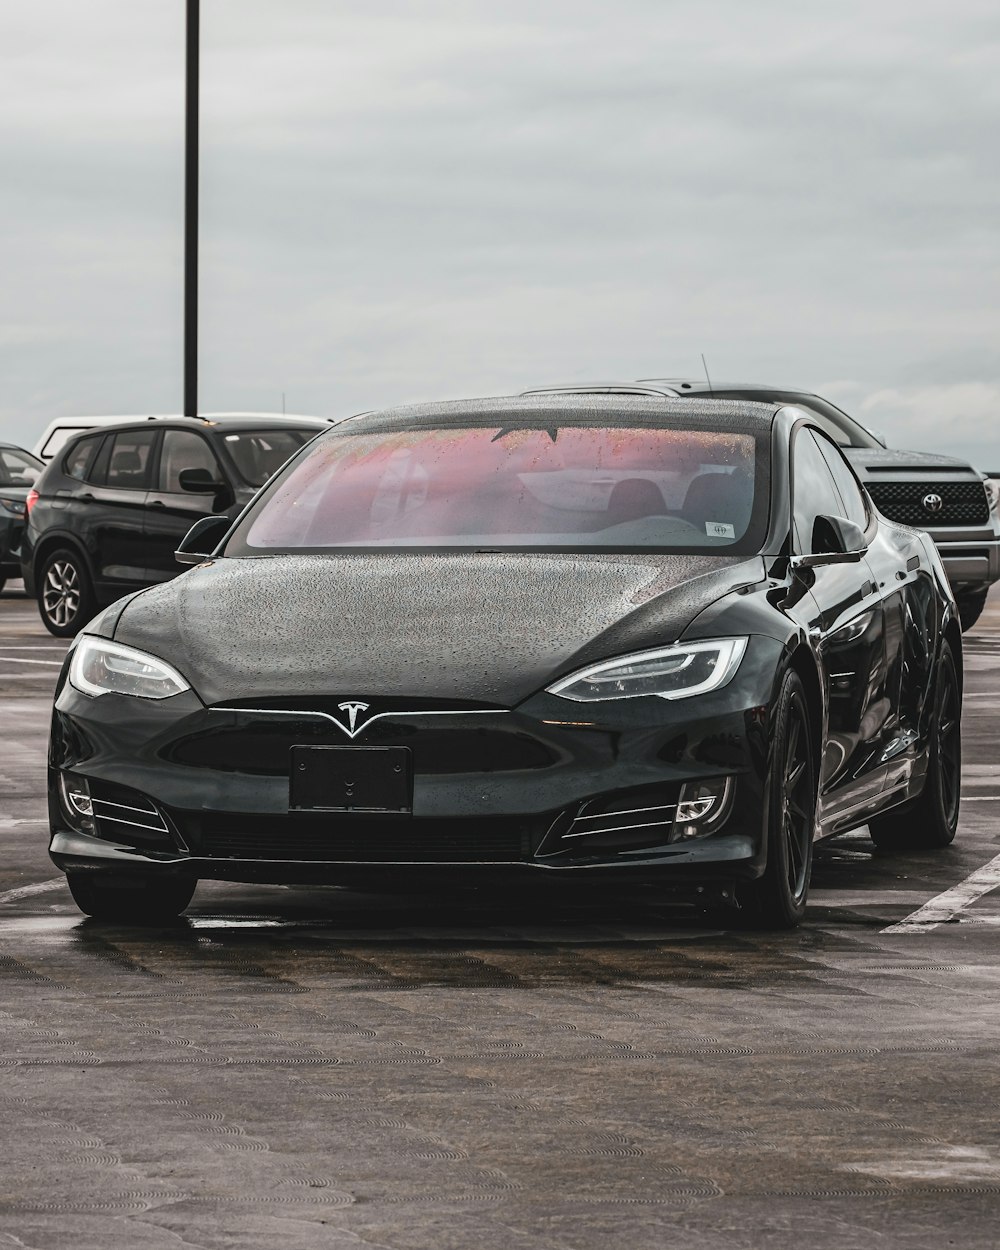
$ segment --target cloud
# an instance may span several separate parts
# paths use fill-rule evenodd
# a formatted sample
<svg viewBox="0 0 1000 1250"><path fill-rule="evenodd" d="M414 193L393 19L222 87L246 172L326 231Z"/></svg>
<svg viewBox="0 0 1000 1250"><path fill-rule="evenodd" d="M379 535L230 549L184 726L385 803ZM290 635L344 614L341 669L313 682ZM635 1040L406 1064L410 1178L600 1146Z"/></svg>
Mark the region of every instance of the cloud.
<svg viewBox="0 0 1000 1250"><path fill-rule="evenodd" d="M900 433L968 444L967 425L921 426L911 397L939 386L994 385L1000 245L995 225L1000 20L992 0L892 0L877 6L851 0L830 8L735 0L509 0L504 6L468 1L216 0L203 6L202 395L205 409L274 408L281 391L298 411L344 412L402 400L502 390L550 381L699 371L703 351L714 375L814 387L841 378L845 406ZM59 412L175 410L180 400L182 12L175 0L40 0L0 15L0 104L9 123L0 139L0 228L7 247L0 307L0 433L26 440ZM1000 435L993 421L972 442L1000 464Z"/></svg>
<svg viewBox="0 0 1000 1250"><path fill-rule="evenodd" d="M927 450L945 450L968 459L981 469L1000 474L1000 456L997 452L997 432L1000 427L1000 382L970 382L906 388L884 388L867 395L861 403L858 412L864 422L883 431L892 445Z"/></svg>

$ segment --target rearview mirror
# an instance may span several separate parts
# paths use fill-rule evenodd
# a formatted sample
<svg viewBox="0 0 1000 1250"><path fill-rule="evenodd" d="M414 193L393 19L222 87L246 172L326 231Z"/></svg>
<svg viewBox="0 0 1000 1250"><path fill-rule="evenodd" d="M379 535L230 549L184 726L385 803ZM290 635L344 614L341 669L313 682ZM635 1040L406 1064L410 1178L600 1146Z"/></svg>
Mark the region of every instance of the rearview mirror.
<svg viewBox="0 0 1000 1250"><path fill-rule="evenodd" d="M815 518L812 539L812 552L792 557L791 564L793 568L811 568L826 565L860 562L867 548L863 531L853 522L844 517L821 515Z"/></svg>
<svg viewBox="0 0 1000 1250"><path fill-rule="evenodd" d="M182 565L196 565L208 559L226 536L232 524L229 517L222 515L201 518L196 522L187 533L175 553L175 560ZM199 470L192 470L189 472L202 472Z"/></svg>

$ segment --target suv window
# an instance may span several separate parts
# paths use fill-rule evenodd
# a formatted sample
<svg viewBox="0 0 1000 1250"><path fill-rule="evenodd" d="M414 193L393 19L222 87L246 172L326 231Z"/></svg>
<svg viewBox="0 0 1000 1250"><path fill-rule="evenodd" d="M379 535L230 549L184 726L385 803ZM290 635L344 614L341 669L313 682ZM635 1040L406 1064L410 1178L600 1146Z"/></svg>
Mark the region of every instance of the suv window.
<svg viewBox="0 0 1000 1250"><path fill-rule="evenodd" d="M152 451L158 432L153 430L123 431L115 435L107 468L106 483L108 487L136 489L148 488Z"/></svg>
<svg viewBox="0 0 1000 1250"><path fill-rule="evenodd" d="M283 429L236 431L224 435L226 447L243 479L255 487L263 485L303 444L314 436L315 430Z"/></svg>
<svg viewBox="0 0 1000 1250"><path fill-rule="evenodd" d="M869 510L863 493L851 468L833 446L825 438L817 437L816 441L831 471L844 505L843 515L855 524L863 531L867 529L870 519Z"/></svg>
<svg viewBox="0 0 1000 1250"><path fill-rule="evenodd" d="M40 465L32 458L12 448L0 448L0 486L15 487L32 486L41 471Z"/></svg>
<svg viewBox="0 0 1000 1250"><path fill-rule="evenodd" d="M207 441L200 435L188 430L169 429L164 431L159 470L159 490L168 493L184 493L179 481L179 474L186 469L207 469L214 480L220 480L221 474L217 460Z"/></svg>
<svg viewBox="0 0 1000 1250"><path fill-rule="evenodd" d="M80 481L90 481L89 473L95 459L98 448L104 436L99 435L82 439L73 446L64 458L62 467L66 475Z"/></svg>
<svg viewBox="0 0 1000 1250"><path fill-rule="evenodd" d="M795 437L792 455L793 521L794 537L797 550L805 554L811 553L814 521L818 515L842 516L844 512L844 505L826 460L809 429L805 427L799 429Z"/></svg>

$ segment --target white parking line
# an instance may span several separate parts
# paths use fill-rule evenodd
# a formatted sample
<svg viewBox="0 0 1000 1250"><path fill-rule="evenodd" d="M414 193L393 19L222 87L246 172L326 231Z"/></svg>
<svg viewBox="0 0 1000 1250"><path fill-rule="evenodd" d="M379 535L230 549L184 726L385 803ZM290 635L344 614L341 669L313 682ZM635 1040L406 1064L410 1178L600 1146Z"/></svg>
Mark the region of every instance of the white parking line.
<svg viewBox="0 0 1000 1250"><path fill-rule="evenodd" d="M0 904L17 901L21 899L53 891L65 885L65 877L61 876L43 882L16 888L0 893Z"/></svg>
<svg viewBox="0 0 1000 1250"><path fill-rule="evenodd" d="M882 933L928 932L941 923L951 921L980 898L1000 886L1000 855L997 855L961 882L935 897L901 921L882 930Z"/></svg>

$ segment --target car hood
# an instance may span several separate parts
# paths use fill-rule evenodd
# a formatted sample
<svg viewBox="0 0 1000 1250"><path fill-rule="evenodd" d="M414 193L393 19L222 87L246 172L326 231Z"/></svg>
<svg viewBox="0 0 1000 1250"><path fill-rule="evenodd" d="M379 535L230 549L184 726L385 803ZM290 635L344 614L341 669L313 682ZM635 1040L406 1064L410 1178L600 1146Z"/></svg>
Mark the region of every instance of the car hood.
<svg viewBox="0 0 1000 1250"><path fill-rule="evenodd" d="M675 640L698 612L731 590L761 580L764 565L760 557L690 556L565 556L516 554L378 555L364 554L219 559L129 599L118 618L114 639L150 652L177 665L206 703L280 696L400 697L469 700L511 707L567 671L593 660Z"/></svg>
<svg viewBox="0 0 1000 1250"><path fill-rule="evenodd" d="M931 469L970 473L978 477L968 462L948 456L932 453L891 449L860 449L844 447L843 452L856 471L863 477L866 471L873 469L910 470Z"/></svg>

